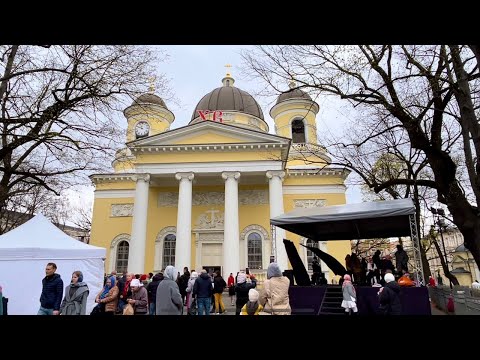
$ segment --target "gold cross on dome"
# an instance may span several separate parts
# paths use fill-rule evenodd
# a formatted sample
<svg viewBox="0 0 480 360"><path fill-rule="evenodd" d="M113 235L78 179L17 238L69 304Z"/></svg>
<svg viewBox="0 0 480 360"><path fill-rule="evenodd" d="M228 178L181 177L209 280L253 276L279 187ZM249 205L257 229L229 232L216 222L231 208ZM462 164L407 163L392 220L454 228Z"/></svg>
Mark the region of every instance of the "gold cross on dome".
<svg viewBox="0 0 480 360"><path fill-rule="evenodd" d="M227 68L227 71L226 76L230 77L231 76L229 68L233 67L231 66L233 65L227 64L226 63L225 68Z"/></svg>

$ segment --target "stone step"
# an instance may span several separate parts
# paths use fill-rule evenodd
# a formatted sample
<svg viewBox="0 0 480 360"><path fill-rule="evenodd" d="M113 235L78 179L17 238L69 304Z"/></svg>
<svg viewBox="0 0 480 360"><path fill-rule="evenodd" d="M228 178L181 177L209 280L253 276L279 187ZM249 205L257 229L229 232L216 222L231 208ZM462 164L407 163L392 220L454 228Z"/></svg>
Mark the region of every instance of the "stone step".
<svg viewBox="0 0 480 360"><path fill-rule="evenodd" d="M340 315L344 315L343 313L329 312L322 312L324 311L321 312L317 315L335 315L339 316Z"/></svg>
<svg viewBox="0 0 480 360"><path fill-rule="evenodd" d="M323 304L323 306L335 306L339 307L341 306L341 302L335 301L324 301Z"/></svg>

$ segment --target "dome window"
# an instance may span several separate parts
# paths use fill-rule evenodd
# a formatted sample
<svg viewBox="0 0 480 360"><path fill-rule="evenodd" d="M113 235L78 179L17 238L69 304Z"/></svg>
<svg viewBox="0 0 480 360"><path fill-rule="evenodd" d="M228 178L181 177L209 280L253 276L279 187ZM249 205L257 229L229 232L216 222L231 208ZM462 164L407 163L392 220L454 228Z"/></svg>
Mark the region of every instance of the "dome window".
<svg viewBox="0 0 480 360"><path fill-rule="evenodd" d="M303 121L299 119L295 119L297 120L293 120L291 125L292 129L292 142L295 143L306 143L305 128Z"/></svg>

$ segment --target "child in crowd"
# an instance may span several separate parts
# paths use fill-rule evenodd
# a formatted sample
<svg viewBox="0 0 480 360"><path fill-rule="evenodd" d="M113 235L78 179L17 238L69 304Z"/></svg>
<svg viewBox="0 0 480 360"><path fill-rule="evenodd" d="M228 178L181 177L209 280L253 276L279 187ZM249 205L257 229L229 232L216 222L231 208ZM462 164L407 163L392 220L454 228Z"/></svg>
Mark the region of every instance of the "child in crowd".
<svg viewBox="0 0 480 360"><path fill-rule="evenodd" d="M254 289L250 289L248 293L249 301L242 307L240 315L259 315L259 313L263 310L263 306L258 302L259 296L259 295L258 291Z"/></svg>

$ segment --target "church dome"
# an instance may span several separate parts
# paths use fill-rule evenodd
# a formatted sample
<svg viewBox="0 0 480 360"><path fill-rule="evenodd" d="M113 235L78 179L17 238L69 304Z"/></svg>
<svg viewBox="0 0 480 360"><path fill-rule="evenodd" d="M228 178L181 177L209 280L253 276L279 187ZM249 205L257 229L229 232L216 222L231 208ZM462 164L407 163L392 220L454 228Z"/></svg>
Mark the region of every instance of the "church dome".
<svg viewBox="0 0 480 360"><path fill-rule="evenodd" d="M165 108L166 109L168 109L163 99L156 95L151 93L146 93L141 95L136 99L132 102L132 105L143 104L153 104L158 105Z"/></svg>
<svg viewBox="0 0 480 360"><path fill-rule="evenodd" d="M297 88L291 88L291 89L279 95L278 100L277 98L276 104L292 99L304 99L312 101L312 100L309 94Z"/></svg>
<svg viewBox="0 0 480 360"><path fill-rule="evenodd" d="M264 121L264 117L261 108L255 99L247 92L232 86L234 81L228 74L222 81L224 86L215 89L204 96L196 106L191 118L192 121L199 116L198 110L213 110L236 111L252 115Z"/></svg>

